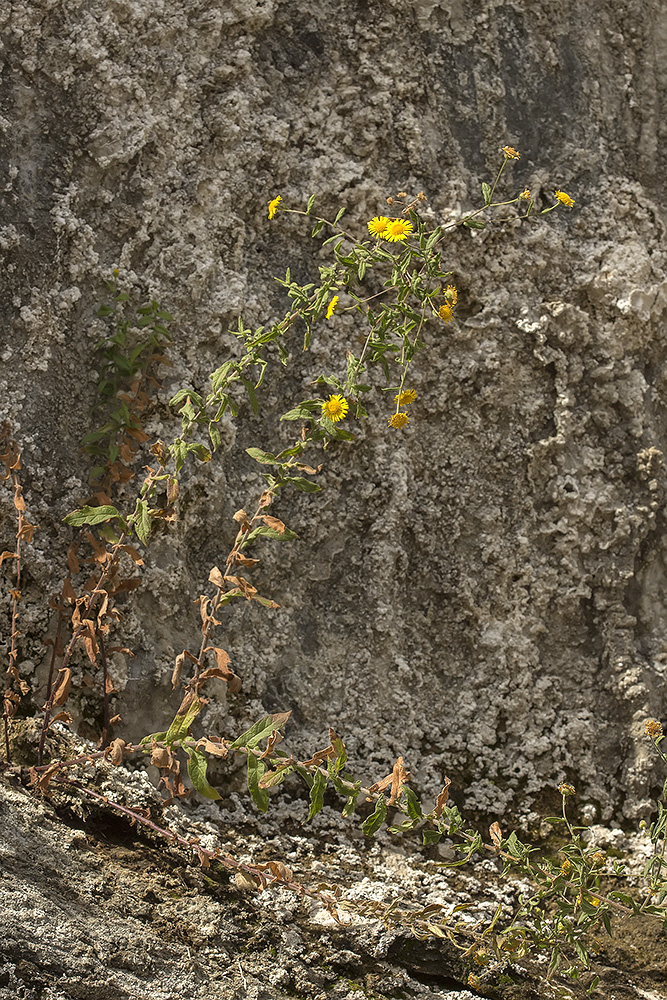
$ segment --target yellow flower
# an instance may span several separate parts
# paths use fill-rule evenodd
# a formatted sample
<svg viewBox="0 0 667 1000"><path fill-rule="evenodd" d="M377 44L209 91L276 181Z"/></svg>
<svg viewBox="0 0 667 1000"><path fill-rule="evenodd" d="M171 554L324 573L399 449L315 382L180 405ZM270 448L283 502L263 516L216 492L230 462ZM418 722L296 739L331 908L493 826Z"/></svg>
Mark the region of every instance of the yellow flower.
<svg viewBox="0 0 667 1000"><path fill-rule="evenodd" d="M558 786L558 790L562 796L573 796L576 794L575 789L571 784L567 783L562 783Z"/></svg>
<svg viewBox="0 0 667 1000"><path fill-rule="evenodd" d="M458 296L456 287L452 285L448 285L445 291L445 298L447 302L451 307L457 304Z"/></svg>
<svg viewBox="0 0 667 1000"><path fill-rule="evenodd" d="M367 225L370 234L378 238L382 235L389 221L390 221L388 217L380 216L372 219Z"/></svg>
<svg viewBox="0 0 667 1000"><path fill-rule="evenodd" d="M566 858L561 865L560 870L561 875L566 875L570 872L571 868L571 864L570 859Z"/></svg>
<svg viewBox="0 0 667 1000"><path fill-rule="evenodd" d="M645 731L646 735L655 740L663 736L663 729L662 725L658 720L650 719L645 722Z"/></svg>
<svg viewBox="0 0 667 1000"><path fill-rule="evenodd" d="M519 159L520 155L517 150L510 146L506 146L502 148L502 150L506 159Z"/></svg>
<svg viewBox="0 0 667 1000"><path fill-rule="evenodd" d="M410 389L401 392L394 397L396 403L400 405L409 404L415 401L417 397L416 390Z"/></svg>
<svg viewBox="0 0 667 1000"><path fill-rule="evenodd" d="M275 215L282 200L280 195L268 203L268 218L273 219Z"/></svg>
<svg viewBox="0 0 667 1000"><path fill-rule="evenodd" d="M333 297L328 306L326 314L326 318L330 319L335 311L339 300L339 296L337 295Z"/></svg>
<svg viewBox="0 0 667 1000"><path fill-rule="evenodd" d="M573 207L575 201L568 194L558 189L555 192L555 196L558 201L567 207Z"/></svg>
<svg viewBox="0 0 667 1000"><path fill-rule="evenodd" d="M453 309L449 304L445 303L439 308L438 313L439 317L446 323L450 323L453 317Z"/></svg>
<svg viewBox="0 0 667 1000"><path fill-rule="evenodd" d="M408 424L409 420L407 413L403 412L396 412L388 420L388 425L394 428L399 429L403 428L404 426Z"/></svg>
<svg viewBox="0 0 667 1000"><path fill-rule="evenodd" d="M328 400L322 404L322 415L335 423L345 418L349 409L349 405L346 399L341 395L330 395Z"/></svg>
<svg viewBox="0 0 667 1000"><path fill-rule="evenodd" d="M530 200L531 198L531 194L529 189L525 188L521 193L519 196L520 199L526 200Z"/></svg>
<svg viewBox="0 0 667 1000"><path fill-rule="evenodd" d="M401 219L390 220L382 234L384 239L391 242L402 241L408 236L412 234L413 226L411 222Z"/></svg>

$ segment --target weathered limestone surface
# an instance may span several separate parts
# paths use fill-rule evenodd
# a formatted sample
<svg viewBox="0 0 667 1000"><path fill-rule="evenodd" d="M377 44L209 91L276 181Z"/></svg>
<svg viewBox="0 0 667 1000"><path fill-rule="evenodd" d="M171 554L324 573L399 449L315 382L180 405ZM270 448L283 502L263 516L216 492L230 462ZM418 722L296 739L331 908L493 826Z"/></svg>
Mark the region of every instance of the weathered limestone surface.
<svg viewBox="0 0 667 1000"><path fill-rule="evenodd" d="M461 300L455 324L427 329L428 348L413 367L419 398L408 430L389 433L380 395L355 444L327 452L320 497L283 498L276 510L301 536L297 543L269 548L253 582L282 605L278 612L252 607L230 611L220 636L245 684L242 696L214 699L206 725L228 735L268 710L294 709L296 745L319 747L330 723L344 736L357 769L375 777L402 753L420 790L431 795L447 772L463 809L529 815L545 792L565 777L574 780L589 820L636 819L647 810L653 763L641 739L643 719L663 713L667 658L664 521L666 428L664 170L667 10L662 2L341 2L307 6L274 0L9 0L0 9L2 367L0 405L23 449L25 494L40 531L25 560L22 672L33 683L43 683L47 596L59 587L69 533L60 519L86 498L88 461L78 450L95 396L96 309L112 267L137 295L157 297L178 319L171 369L163 371L162 401L184 383L200 388L232 348L225 332L240 313L251 325L280 317L286 304L272 278L290 265L300 281L316 273L319 251L292 217L266 218L266 202L278 193L297 207L314 191L326 214L344 203L358 232L396 190L427 193L430 218L437 222L478 204L481 181L492 177L506 142L522 150L503 183L509 198L528 185L543 207L560 186L576 199L575 208L536 221L454 233L446 249ZM288 440L277 419L323 368L343 369L346 344L356 344L356 323L342 319L321 326L303 358L295 332L293 366L285 376L274 368L261 397L261 420L244 409L211 464L187 473L179 524L148 549L144 586L125 607L119 635L137 656L113 662L118 704L130 739L162 726L174 706L166 694L175 654L198 643L196 598L233 539L232 512L256 498L262 480L242 449ZM162 405L149 430L168 438L175 425ZM98 717L97 697L79 703L77 721ZM2 548L10 547L13 529L8 491Z"/></svg>

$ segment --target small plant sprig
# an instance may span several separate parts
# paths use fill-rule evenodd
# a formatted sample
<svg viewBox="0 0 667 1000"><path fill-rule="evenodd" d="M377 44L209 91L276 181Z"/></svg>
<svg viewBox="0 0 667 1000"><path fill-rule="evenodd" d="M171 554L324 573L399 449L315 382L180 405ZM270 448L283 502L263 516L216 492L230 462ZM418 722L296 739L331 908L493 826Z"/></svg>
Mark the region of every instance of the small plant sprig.
<svg viewBox="0 0 667 1000"><path fill-rule="evenodd" d="M104 421L99 428L84 435L82 445L85 451L102 463L95 466L90 473L91 482L99 488L107 490L115 482L127 482L133 475L131 464L138 447L149 438L141 423L150 400L143 386L144 382L154 380L150 370L157 364L171 364L164 351L172 339L168 329L174 318L154 300L132 308L130 293L119 288L119 269L114 269L112 280L105 282L111 300L98 307L97 316L109 323L112 330L96 344L99 360L98 398L93 410L93 419L100 418Z"/></svg>
<svg viewBox="0 0 667 1000"><path fill-rule="evenodd" d="M4 466L3 480L10 480L13 492L13 505L16 512L17 522L14 550L6 550L0 554L0 566L5 560L14 559L15 580L10 592L12 600L11 625L11 633L3 701L4 749L6 762L10 763L10 721L15 715L21 700L29 691L28 683L21 678L18 670L19 608L21 600L22 543L31 543L37 526L29 522L25 516L26 506L19 477L21 466L21 455L17 444L12 438L9 426L5 424L0 434L0 461Z"/></svg>

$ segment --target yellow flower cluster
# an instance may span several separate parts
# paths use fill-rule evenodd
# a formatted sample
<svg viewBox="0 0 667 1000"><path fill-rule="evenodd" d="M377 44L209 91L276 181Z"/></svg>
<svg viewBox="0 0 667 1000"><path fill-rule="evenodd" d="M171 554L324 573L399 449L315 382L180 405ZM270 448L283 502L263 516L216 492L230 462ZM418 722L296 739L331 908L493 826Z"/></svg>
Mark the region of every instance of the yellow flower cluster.
<svg viewBox="0 0 667 1000"><path fill-rule="evenodd" d="M447 285L445 292L445 298L447 302L450 306L456 306L458 299L458 295L456 287L452 285Z"/></svg>
<svg viewBox="0 0 667 1000"><path fill-rule="evenodd" d="M555 192L555 197L559 202L567 207L571 208L574 204L574 200L568 194L558 188Z"/></svg>
<svg viewBox="0 0 667 1000"><path fill-rule="evenodd" d="M283 198L279 195L268 203L268 217L270 220L273 219Z"/></svg>
<svg viewBox="0 0 667 1000"><path fill-rule="evenodd" d="M655 740L663 736L663 728L661 723L654 719L650 719L645 722L645 732L651 739Z"/></svg>
<svg viewBox="0 0 667 1000"><path fill-rule="evenodd" d="M439 317L446 323L449 324L453 317L453 309L447 302L439 308L438 313Z"/></svg>
<svg viewBox="0 0 667 1000"><path fill-rule="evenodd" d="M410 422L407 413L401 411L393 414L388 420L388 425L396 429L401 429Z"/></svg>
<svg viewBox="0 0 667 1000"><path fill-rule="evenodd" d="M568 783L562 783L558 786L558 790L562 796L573 796L576 794L574 786Z"/></svg>
<svg viewBox="0 0 667 1000"><path fill-rule="evenodd" d="M327 320L331 318L336 309L339 300L339 296L335 295L332 299L329 304L327 308L326 317Z"/></svg>
<svg viewBox="0 0 667 1000"><path fill-rule="evenodd" d="M348 401L341 395L330 395L328 399L322 405L322 416L334 422L338 422L346 417L349 407Z"/></svg>
<svg viewBox="0 0 667 1000"><path fill-rule="evenodd" d="M416 391L412 389L408 389L401 392L394 397L396 403L399 405L409 404L415 401L417 397Z"/></svg>
<svg viewBox="0 0 667 1000"><path fill-rule="evenodd" d="M381 238L391 242L395 242L405 240L408 236L412 234L413 228L412 222L402 219L391 219L387 217L380 216L372 219L367 225L369 233L377 238Z"/></svg>
<svg viewBox="0 0 667 1000"><path fill-rule="evenodd" d="M526 200L530 200L531 198L531 194L529 189L525 188L521 193L519 196L520 199Z"/></svg>
<svg viewBox="0 0 667 1000"><path fill-rule="evenodd" d="M514 159L519 160L520 156L519 152L511 146L506 146L501 149L507 159Z"/></svg>

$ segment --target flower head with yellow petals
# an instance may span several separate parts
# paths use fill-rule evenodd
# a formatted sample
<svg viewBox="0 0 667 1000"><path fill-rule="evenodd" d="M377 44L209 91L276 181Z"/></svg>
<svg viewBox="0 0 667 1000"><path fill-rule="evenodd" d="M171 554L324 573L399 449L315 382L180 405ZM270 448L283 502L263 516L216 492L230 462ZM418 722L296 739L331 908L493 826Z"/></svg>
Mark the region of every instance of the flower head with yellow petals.
<svg viewBox="0 0 667 1000"><path fill-rule="evenodd" d="M413 226L412 222L407 221L403 219L395 219L388 222L382 234L382 238L391 242L395 242L405 240L407 236L412 235Z"/></svg>
<svg viewBox="0 0 667 1000"><path fill-rule="evenodd" d="M337 307L339 299L337 295L332 298L327 308L326 316L327 320L331 318Z"/></svg>
<svg viewBox="0 0 667 1000"><path fill-rule="evenodd" d="M528 201L531 200L531 194L529 189L525 188L519 195L519 199L526 200Z"/></svg>
<svg viewBox="0 0 667 1000"><path fill-rule="evenodd" d="M440 307L438 311L438 315L445 323L449 324L453 317L453 309L447 302Z"/></svg>
<svg viewBox="0 0 667 1000"><path fill-rule="evenodd" d="M414 402L417 398L417 392L411 388L400 392L393 398L398 405L406 405Z"/></svg>
<svg viewBox="0 0 667 1000"><path fill-rule="evenodd" d="M383 234L390 220L388 217L380 216L372 219L367 225L370 234L378 238Z"/></svg>
<svg viewBox="0 0 667 1000"><path fill-rule="evenodd" d="M445 298L448 305L453 306L457 304L458 299L458 295L456 287L450 284L451 285L447 285L445 292Z"/></svg>
<svg viewBox="0 0 667 1000"><path fill-rule="evenodd" d="M349 408L348 402L343 395L330 395L328 399L322 405L322 416L335 423L345 418Z"/></svg>
<svg viewBox="0 0 667 1000"><path fill-rule="evenodd" d="M520 154L517 150L510 146L506 146L501 149L506 159L514 159L518 160L520 158Z"/></svg>
<svg viewBox="0 0 667 1000"><path fill-rule="evenodd" d="M393 414L388 420L388 425L396 429L401 429L410 422L407 413L401 411Z"/></svg>
<svg viewBox="0 0 667 1000"><path fill-rule="evenodd" d="M270 220L273 219L278 210L280 204L283 198L279 195L268 203L268 217Z"/></svg>
<svg viewBox="0 0 667 1000"><path fill-rule="evenodd" d="M558 188L555 192L555 196L558 201L562 204L569 208L573 207L575 201L568 194Z"/></svg>

